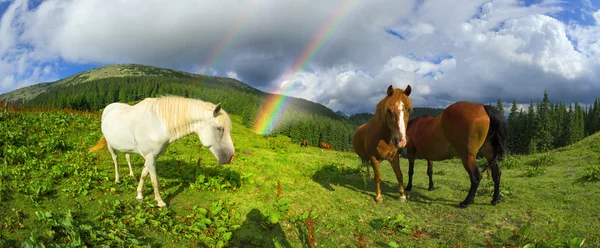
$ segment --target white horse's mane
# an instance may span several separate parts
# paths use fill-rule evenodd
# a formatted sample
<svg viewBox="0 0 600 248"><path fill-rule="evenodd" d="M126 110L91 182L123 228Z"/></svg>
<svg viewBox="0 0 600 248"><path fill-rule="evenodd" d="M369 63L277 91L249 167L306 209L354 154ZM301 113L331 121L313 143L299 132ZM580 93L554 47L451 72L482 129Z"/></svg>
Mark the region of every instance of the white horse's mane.
<svg viewBox="0 0 600 248"><path fill-rule="evenodd" d="M214 118L213 113L217 105L209 102L205 102L197 99L186 98L178 96L168 95L155 98L147 98L137 105L141 105L144 104L147 110L153 110L167 128L169 133L173 137L182 137L194 131L194 124L213 118ZM216 118L217 123L227 129L231 131L231 122L226 113L222 108Z"/></svg>

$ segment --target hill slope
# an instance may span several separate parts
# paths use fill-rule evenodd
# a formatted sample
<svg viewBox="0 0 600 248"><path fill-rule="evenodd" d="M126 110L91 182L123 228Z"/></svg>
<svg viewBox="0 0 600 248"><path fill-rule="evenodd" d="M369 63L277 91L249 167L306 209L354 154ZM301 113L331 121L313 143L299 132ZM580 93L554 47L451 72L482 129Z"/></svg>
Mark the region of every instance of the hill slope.
<svg viewBox="0 0 600 248"><path fill-rule="evenodd" d="M365 178L366 171L354 153L323 150L315 147L301 147L286 137L264 137L243 126L241 116L232 115L233 125L232 137L236 148L236 158L231 165L218 165L209 150L199 146L198 138L192 135L176 141L157 160L157 172L166 209L157 209L149 179L144 186L144 199L140 204L135 200L137 183L143 164L142 156L132 155L134 178L129 176L125 159L120 155L121 184L114 183L114 167L110 154L105 150L94 153L86 152L101 136L99 115L64 112L20 112L0 108L0 137L6 137L0 145L0 191L2 199L0 217L0 246L19 247L22 243L69 246L79 242L92 246L128 246L134 243L163 247L214 246L220 244L235 247L309 247L312 238L320 247L384 247L401 245L408 247L484 246L521 247L527 244L552 244L556 247L567 247L572 238L586 238L585 244L590 247L600 246L598 196L600 192L599 181L582 180L587 170L600 163L600 132L576 144L544 154L512 157L502 164L502 202L494 207L490 202L493 182L484 175L473 204L466 209L456 207L466 196L470 184L467 174L457 159L434 163L435 190L427 191L426 161L416 160L414 186L407 203L398 202L398 185L391 166L381 165L383 204L374 203L374 182ZM529 176L531 164L551 160L538 166L546 172ZM407 162L402 158L401 165L406 183ZM530 229L516 232L530 222ZM37 130L30 133L22 130Z"/></svg>

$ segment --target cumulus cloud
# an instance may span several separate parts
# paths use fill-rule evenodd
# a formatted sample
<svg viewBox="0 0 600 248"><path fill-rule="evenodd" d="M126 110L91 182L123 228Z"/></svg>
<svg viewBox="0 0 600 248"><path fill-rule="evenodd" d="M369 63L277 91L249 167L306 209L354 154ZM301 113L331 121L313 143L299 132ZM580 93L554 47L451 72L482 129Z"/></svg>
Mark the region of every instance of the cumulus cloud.
<svg viewBox="0 0 600 248"><path fill-rule="evenodd" d="M528 4L516 0L410 1L379 0L367 1L336 0L316 2L297 0L284 1L266 0L182 1L150 0L135 0L109 4L101 0L77 1L60 0L40 2L37 6L24 0L17 0L10 3L0 2L7 6L0 20L0 92L62 77L65 64L141 63L189 71L236 78L264 91L275 91L283 85L289 87L291 95L308 99L347 113L372 112L377 101L382 98L388 85L403 88L410 84L413 88L412 98L415 106L444 107L455 101L495 102L497 98L526 104L541 97L543 89L547 89L552 100L589 102L600 93L600 81L596 72L600 67L600 9L588 13L596 22L591 26L555 17L566 10L563 2L551 0ZM317 51L301 70L290 71L309 50L314 37L321 32L325 38L317 41ZM350 6L337 21L330 18L345 6ZM333 29L324 30L330 23Z"/></svg>

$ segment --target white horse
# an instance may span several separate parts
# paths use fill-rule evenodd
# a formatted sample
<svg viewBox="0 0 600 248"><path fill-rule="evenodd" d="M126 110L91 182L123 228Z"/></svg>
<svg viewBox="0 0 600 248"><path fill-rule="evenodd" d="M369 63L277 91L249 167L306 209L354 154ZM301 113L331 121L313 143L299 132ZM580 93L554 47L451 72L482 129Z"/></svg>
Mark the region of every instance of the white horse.
<svg viewBox="0 0 600 248"><path fill-rule="evenodd" d="M117 155L115 151L123 152L127 154L134 153L140 154L145 160L138 187L136 199L140 201L143 199L142 192L145 177L150 174L156 200L159 207L166 206L159 193L159 186L155 166L155 159L164 152L168 145L178 139L193 133L198 135L203 146L207 147L217 159L219 164L227 164L232 162L235 153L230 134L232 128L231 121L227 113L221 109L220 104L215 105L211 103L180 97L168 96L157 98L147 98L133 106L121 103L112 103L105 107L102 116L101 128L103 136L94 147L90 148L91 152L107 147L111 154L117 171ZM119 181L118 170L115 181ZM133 173L130 166L130 175Z"/></svg>

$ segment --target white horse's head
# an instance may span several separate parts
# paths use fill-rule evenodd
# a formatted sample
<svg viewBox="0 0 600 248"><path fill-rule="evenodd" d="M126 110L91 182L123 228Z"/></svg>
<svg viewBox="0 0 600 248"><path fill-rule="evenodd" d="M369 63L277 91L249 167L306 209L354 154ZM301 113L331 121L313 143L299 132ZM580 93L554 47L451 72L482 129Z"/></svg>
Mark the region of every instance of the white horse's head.
<svg viewBox="0 0 600 248"><path fill-rule="evenodd" d="M231 120L226 112L222 110L220 104L217 104L210 119L207 119L204 126L199 129L197 133L203 146L207 147L217 159L219 164L228 164L232 162L235 154L234 146L230 134L232 127Z"/></svg>

